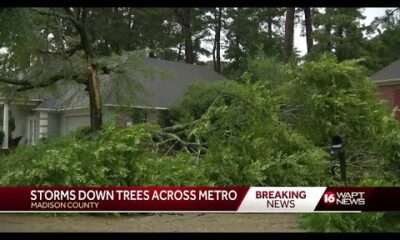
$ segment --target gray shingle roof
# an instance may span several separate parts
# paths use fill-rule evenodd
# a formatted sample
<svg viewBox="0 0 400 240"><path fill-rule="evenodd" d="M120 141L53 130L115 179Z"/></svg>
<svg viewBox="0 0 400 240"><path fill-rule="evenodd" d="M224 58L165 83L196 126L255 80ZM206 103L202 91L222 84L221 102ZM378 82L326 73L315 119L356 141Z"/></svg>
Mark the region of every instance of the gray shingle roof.
<svg viewBox="0 0 400 240"><path fill-rule="evenodd" d="M223 79L222 76L205 66L191 65L189 64L150 58L145 58L142 62L142 67L138 70L132 68L126 69L126 75L100 75L99 77L103 104L116 105L124 104L122 105L168 108L179 103L188 86L197 81L212 82ZM51 98L45 100L36 108L41 108L58 110L63 109L89 106L88 94L84 90L84 86L73 82L60 82L58 85L58 93Z"/></svg>
<svg viewBox="0 0 400 240"><path fill-rule="evenodd" d="M372 81L377 82L381 81L388 80L400 79L400 59L390 64L381 70L372 75L370 78Z"/></svg>

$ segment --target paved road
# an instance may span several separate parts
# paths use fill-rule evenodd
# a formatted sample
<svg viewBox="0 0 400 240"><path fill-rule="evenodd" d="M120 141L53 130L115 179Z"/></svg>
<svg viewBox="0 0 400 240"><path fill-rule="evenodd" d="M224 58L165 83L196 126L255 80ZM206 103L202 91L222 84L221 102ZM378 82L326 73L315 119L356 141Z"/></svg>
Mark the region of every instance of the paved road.
<svg viewBox="0 0 400 240"><path fill-rule="evenodd" d="M0 232L221 232L299 232L304 230L298 227L297 217L299 216L295 214L213 214L201 214L188 213L184 214L165 214L143 215L135 215L115 217L113 216L90 216L86 215L74 216L54 216L6 214L0 214Z"/></svg>

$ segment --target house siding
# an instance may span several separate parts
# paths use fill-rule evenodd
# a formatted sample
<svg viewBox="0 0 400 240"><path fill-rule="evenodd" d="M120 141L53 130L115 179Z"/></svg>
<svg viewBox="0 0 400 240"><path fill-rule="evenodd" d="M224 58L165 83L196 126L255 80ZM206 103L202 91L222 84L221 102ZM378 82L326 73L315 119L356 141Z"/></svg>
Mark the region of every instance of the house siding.
<svg viewBox="0 0 400 240"><path fill-rule="evenodd" d="M48 113L48 128L47 133L49 138L68 135L72 131L81 126L90 126L90 113L88 108L84 108L80 109L75 109L65 110L58 113ZM117 111L111 108L105 107L103 110L103 122L114 121L117 125L122 126L127 126L127 122L132 122L132 118L125 114L118 114ZM159 119L159 113L156 109L148 112L147 118L147 122L152 123L158 123Z"/></svg>
<svg viewBox="0 0 400 240"><path fill-rule="evenodd" d="M19 144L26 144L27 142L27 121L29 115L30 117L33 113L30 110L30 108L26 106L16 105L12 105L10 108L11 112L11 116L15 119L15 129L12 133L12 137L15 138L21 136L22 136L21 140L20 140Z"/></svg>
<svg viewBox="0 0 400 240"><path fill-rule="evenodd" d="M81 126L90 126L90 112L89 108L84 108L80 109L77 109L65 110L61 112L58 120L59 124L59 136L64 136L68 134L72 131ZM113 111L106 108L104 109L103 110L103 122L111 121L113 120L115 115L114 111Z"/></svg>
<svg viewBox="0 0 400 240"><path fill-rule="evenodd" d="M117 119L117 115L116 112L111 109L107 107L106 107L104 108L103 109L103 122L115 121Z"/></svg>
<svg viewBox="0 0 400 240"><path fill-rule="evenodd" d="M90 126L90 114L89 109L85 108L83 109L74 109L62 111L61 115L60 116L60 136L64 136L68 134L75 129L80 126Z"/></svg>
<svg viewBox="0 0 400 240"><path fill-rule="evenodd" d="M49 113L48 116L48 128L47 132L48 138L54 138L59 136L60 130L60 118L59 114L55 113Z"/></svg>
<svg viewBox="0 0 400 240"><path fill-rule="evenodd" d="M48 112L43 111L39 111L38 114L39 117L38 120L39 138L47 138L48 136Z"/></svg>

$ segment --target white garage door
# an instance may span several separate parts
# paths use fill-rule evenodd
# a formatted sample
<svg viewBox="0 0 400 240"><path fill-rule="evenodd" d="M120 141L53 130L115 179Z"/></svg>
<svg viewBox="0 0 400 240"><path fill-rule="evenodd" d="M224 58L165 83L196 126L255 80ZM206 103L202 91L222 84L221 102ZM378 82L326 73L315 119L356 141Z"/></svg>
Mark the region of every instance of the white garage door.
<svg viewBox="0 0 400 240"><path fill-rule="evenodd" d="M77 116L66 116L65 119L65 134L69 134L72 131L81 126L90 126L90 116L88 115L81 115Z"/></svg>

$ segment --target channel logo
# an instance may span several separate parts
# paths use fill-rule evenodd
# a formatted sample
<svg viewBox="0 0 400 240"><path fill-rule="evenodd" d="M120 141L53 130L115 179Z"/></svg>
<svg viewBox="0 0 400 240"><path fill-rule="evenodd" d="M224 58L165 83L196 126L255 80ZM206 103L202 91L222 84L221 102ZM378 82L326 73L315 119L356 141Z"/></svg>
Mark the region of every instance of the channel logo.
<svg viewBox="0 0 400 240"><path fill-rule="evenodd" d="M327 205L331 205L335 203L336 201L336 197L335 193L331 192L328 192L324 194L324 203L329 204Z"/></svg>
<svg viewBox="0 0 400 240"><path fill-rule="evenodd" d="M355 205L365 205L365 192L361 192L345 191L343 192L335 192L337 193L331 192L326 192L323 197L323 200L325 204L331 205L335 204L336 205L348 205L346 206Z"/></svg>

